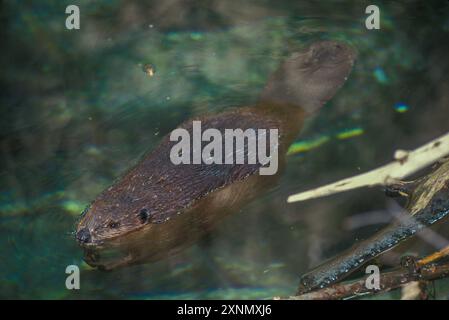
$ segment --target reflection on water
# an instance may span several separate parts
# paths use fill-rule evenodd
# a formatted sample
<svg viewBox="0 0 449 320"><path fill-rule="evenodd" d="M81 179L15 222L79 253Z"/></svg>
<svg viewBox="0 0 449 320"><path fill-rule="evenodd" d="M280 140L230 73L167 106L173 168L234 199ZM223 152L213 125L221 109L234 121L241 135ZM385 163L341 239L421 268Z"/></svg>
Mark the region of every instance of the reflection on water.
<svg viewBox="0 0 449 320"><path fill-rule="evenodd" d="M379 190L363 190L303 204L285 204L288 194L366 170L388 161L397 148L412 148L447 131L449 96L448 28L449 12L446 2L438 4L390 2L380 3L382 18L380 31L367 31L364 27L364 2L346 4L327 2L291 3L287 1L257 2L212 1L207 4L182 4L179 0L145 5L138 2L81 1L81 31L69 31L63 28L65 2L47 0L34 5L17 2L3 3L1 31L6 45L2 49L2 84L0 131L0 253L0 296L26 298L260 298L293 294L301 273L373 231L370 227L348 233L343 227L344 218L358 213L385 209L385 198ZM256 99L268 77L282 59L306 42L323 38L344 40L357 48L359 57L350 79L338 94L306 127L291 148L288 168L277 190L258 199L228 219L212 234L195 246L170 259L106 273L92 269L82 262L82 252L75 243L72 232L79 214L92 199L166 134L189 116L221 111L229 107L251 105ZM75 264L81 267L81 290L73 293L65 289L65 266ZM407 252L428 252L432 249L416 243L407 248ZM447 294L447 283L443 282L439 295Z"/></svg>

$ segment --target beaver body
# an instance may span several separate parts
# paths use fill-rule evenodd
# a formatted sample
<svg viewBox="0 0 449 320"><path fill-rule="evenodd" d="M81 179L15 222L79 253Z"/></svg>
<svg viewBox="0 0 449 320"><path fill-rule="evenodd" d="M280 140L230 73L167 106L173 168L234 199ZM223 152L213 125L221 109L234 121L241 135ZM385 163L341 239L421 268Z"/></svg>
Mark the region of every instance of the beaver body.
<svg viewBox="0 0 449 320"><path fill-rule="evenodd" d="M158 146L114 184L95 199L83 215L77 227L76 238L85 251L85 261L91 265L106 269L111 269L120 266L157 260L180 251L193 243L219 223L222 219L274 185L284 165L286 151L299 132L305 116L319 109L344 83L351 69L355 56L354 51L344 44L332 41L323 41L314 44L287 59L269 80L257 104L252 107L244 107L218 114L192 119L179 126L191 133L193 120L201 121L203 129L213 128L223 133L226 129L277 129L279 134L279 169L277 174L271 176L259 175L260 164L173 164L170 158L170 152L175 143L167 135ZM248 149L246 144L243 149L234 151L247 153Z"/></svg>

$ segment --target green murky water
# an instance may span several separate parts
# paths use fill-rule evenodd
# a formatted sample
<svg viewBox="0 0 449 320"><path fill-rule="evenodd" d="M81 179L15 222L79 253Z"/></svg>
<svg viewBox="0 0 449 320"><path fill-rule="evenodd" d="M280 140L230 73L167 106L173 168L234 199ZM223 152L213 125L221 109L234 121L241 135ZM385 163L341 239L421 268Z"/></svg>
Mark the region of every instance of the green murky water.
<svg viewBox="0 0 449 320"><path fill-rule="evenodd" d="M38 3L7 1L2 2L1 96L0 144L0 297L5 298L66 299L89 298L265 298L294 294L300 274L379 228L380 224L353 230L347 230L347 219L357 214L387 209L388 203L381 190L362 190L301 204L286 205L288 194L370 169L389 161L395 149L413 148L448 131L449 97L449 7L447 1L426 2L380 1L381 29L368 31L364 26L366 2L316 1L290 3L286 1L217 1L162 4L158 2L80 1L81 30L65 29L65 7L71 2L46 0ZM84 263L72 233L77 218L86 205L146 151L154 147L162 137L190 116L221 111L230 107L252 105L268 77L282 59L305 43L317 39L340 39L358 49L358 60L349 80L338 94L316 117L308 120L302 134L290 149L288 169L276 190L259 198L228 219L203 241L176 256L159 262L106 273L92 269ZM65 268L72 263L81 267L81 290L70 291L65 288ZM416 241L404 249L407 253L424 254L432 251L432 246ZM437 282L437 297L446 298L449 292L447 280ZM397 258L398 252L386 257L387 264ZM446 237L449 229L443 225L438 231ZM154 75L149 74L147 64L154 66Z"/></svg>

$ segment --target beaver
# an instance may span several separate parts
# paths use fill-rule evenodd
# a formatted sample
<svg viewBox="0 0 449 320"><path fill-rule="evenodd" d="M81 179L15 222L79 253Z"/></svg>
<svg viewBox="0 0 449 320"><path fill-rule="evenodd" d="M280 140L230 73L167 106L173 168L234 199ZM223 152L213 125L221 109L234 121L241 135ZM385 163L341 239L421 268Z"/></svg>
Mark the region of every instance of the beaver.
<svg viewBox="0 0 449 320"><path fill-rule="evenodd" d="M133 264L155 261L174 254L187 247L209 232L225 217L238 210L252 199L274 186L285 164L285 153L300 131L304 119L309 115L315 113L331 98L345 82L355 61L356 53L352 47L339 41L325 40L313 43L289 56L270 77L255 106L238 108L213 115L201 116L187 121L179 126L191 133L193 120L200 121L203 129L214 128L222 132L226 129L278 129L278 139L279 169L275 175L258 175L261 164L173 164L170 160L170 151L175 144L167 134L158 146L146 155L133 167L112 185L101 193L84 211L77 225L75 235L79 244L84 250L84 259L91 266L106 270ZM242 152L249 152L246 143Z"/></svg>

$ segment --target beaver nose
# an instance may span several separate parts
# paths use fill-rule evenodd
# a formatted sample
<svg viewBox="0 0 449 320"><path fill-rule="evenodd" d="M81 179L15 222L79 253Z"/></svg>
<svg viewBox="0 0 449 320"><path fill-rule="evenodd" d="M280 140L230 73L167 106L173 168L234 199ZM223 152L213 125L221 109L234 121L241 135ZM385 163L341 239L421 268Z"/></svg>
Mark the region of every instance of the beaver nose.
<svg viewBox="0 0 449 320"><path fill-rule="evenodd" d="M82 228L84 229L79 230L76 235L77 240L81 243L89 243L91 240L91 236L89 230L86 228Z"/></svg>

